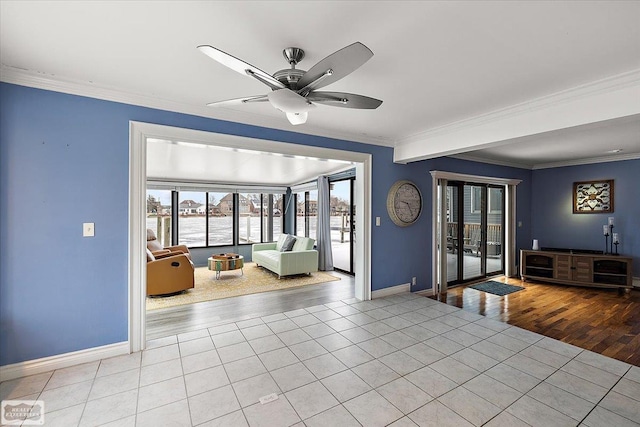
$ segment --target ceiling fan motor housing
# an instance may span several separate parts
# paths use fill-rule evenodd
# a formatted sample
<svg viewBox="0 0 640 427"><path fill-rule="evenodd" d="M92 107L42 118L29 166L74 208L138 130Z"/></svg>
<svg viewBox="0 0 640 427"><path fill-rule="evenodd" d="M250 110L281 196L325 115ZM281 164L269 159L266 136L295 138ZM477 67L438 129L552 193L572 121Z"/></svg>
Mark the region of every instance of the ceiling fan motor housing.
<svg viewBox="0 0 640 427"><path fill-rule="evenodd" d="M288 47L283 50L283 56L291 66L291 68L278 71L272 75L275 78L285 85L290 89L297 89L297 82L307 71L295 69L295 66L304 58L305 54L303 49L295 47Z"/></svg>
<svg viewBox="0 0 640 427"><path fill-rule="evenodd" d="M306 71L298 69L292 68L290 69L286 69L280 70L274 73L273 76L275 78L285 85L290 89L295 90L297 89L297 83L300 79L306 72Z"/></svg>
<svg viewBox="0 0 640 427"><path fill-rule="evenodd" d="M289 64L295 67L304 57L305 53L303 49L295 47L288 47L283 50L283 55Z"/></svg>

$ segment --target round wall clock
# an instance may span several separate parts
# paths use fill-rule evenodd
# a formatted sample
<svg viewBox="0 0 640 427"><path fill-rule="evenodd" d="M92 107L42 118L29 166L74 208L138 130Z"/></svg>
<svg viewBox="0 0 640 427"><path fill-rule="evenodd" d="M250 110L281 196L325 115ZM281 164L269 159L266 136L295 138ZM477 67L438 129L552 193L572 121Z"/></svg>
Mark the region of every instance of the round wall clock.
<svg viewBox="0 0 640 427"><path fill-rule="evenodd" d="M420 216L422 209L422 196L417 186L410 181L404 180L400 180L393 184L388 194L387 201L387 207L388 213L392 221L397 225L402 227L414 224Z"/></svg>

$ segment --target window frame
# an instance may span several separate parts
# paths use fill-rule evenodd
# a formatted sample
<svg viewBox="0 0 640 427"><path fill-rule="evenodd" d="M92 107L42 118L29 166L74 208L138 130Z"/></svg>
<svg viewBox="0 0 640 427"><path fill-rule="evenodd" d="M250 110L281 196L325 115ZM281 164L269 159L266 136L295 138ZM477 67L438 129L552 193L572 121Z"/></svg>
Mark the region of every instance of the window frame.
<svg viewBox="0 0 640 427"><path fill-rule="evenodd" d="M265 203L276 203L277 197L281 195L284 203L284 193L276 192L264 192L260 190L255 192L247 191L228 190L225 195L225 189L211 190L186 188L182 190L173 188L151 188L147 185L146 197L148 198L150 190L170 191L171 195L171 244L176 245L180 240L180 214L179 209L181 194L188 193L203 193L205 198L204 223L204 245L188 246L189 248L197 249L251 245L255 243L266 243L269 235L273 238L275 221L279 221L280 229L280 234L284 233L285 218L281 207L273 206L271 211L280 210L279 218L273 215L265 217ZM209 232L209 220L214 217L213 212L213 206L210 202L211 194L215 194L219 204L228 195L232 196L230 217L232 218L232 230L230 242L212 244ZM240 214L240 194L245 195L249 194L258 195L260 199L259 216L259 239L251 242L241 243L239 226ZM265 231L265 222L267 227L269 231ZM276 241L272 238L271 242ZM218 197L223 194L223 197Z"/></svg>

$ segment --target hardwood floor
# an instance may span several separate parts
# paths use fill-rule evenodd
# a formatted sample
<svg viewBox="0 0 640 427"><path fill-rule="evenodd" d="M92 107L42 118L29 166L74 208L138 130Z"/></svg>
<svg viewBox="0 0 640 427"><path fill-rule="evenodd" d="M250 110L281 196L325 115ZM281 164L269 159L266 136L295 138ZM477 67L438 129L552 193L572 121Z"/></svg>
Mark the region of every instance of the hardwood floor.
<svg viewBox="0 0 640 427"><path fill-rule="evenodd" d="M498 320L586 349L635 365L640 367L640 290L632 290L626 293L615 289L600 289L549 284L501 277L491 279L502 282L525 287L525 290L501 297L461 286L449 289L447 293L432 297L451 305Z"/></svg>
<svg viewBox="0 0 640 427"><path fill-rule="evenodd" d="M273 291L205 302L162 309L147 311L146 318L146 340L151 340L181 333L193 331L225 323L233 322L327 303L339 300L354 298L355 281L353 277L335 271L331 273L341 278L340 280L278 291Z"/></svg>

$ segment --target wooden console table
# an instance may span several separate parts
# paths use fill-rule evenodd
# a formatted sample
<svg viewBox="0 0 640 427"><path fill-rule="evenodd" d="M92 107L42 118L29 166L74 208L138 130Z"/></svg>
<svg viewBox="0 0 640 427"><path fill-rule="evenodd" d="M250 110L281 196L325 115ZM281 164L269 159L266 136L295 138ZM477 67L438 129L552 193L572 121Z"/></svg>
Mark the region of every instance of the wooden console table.
<svg viewBox="0 0 640 427"><path fill-rule="evenodd" d="M632 258L623 256L596 254L581 254L566 252L536 251L529 250L521 250L520 257L520 273L522 280L531 279L562 284L595 287L618 288L632 288Z"/></svg>

